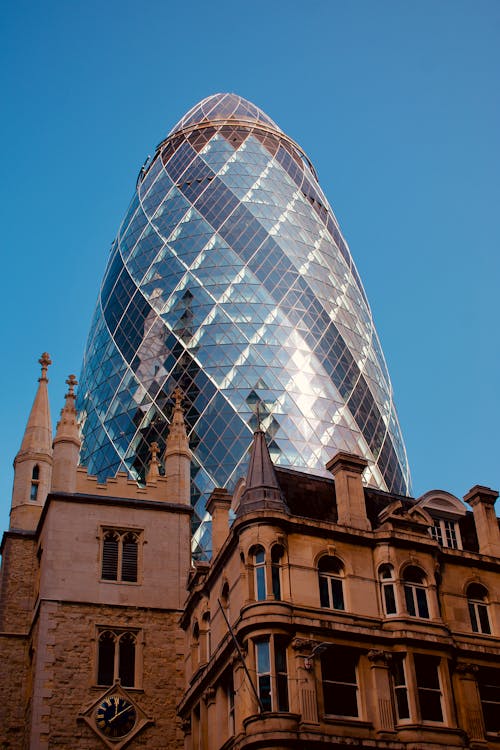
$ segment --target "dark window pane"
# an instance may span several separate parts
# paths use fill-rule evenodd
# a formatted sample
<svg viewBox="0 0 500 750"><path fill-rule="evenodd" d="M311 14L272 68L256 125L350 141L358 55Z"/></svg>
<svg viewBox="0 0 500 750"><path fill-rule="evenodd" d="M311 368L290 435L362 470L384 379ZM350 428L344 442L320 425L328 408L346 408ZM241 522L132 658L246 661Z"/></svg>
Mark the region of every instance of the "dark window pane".
<svg viewBox="0 0 500 750"><path fill-rule="evenodd" d="M262 705L264 711L271 711L271 680L270 675L263 675L259 677L258 685L259 687L259 695Z"/></svg>
<svg viewBox="0 0 500 750"><path fill-rule="evenodd" d="M99 640L98 655L98 676L97 680L99 685L112 685L114 680L114 668L115 646L115 638L112 633L106 632L101 635Z"/></svg>
<svg viewBox="0 0 500 750"><path fill-rule="evenodd" d="M333 608L337 610L345 610L344 603L342 581L339 579L332 578L331 581L332 598L333 604Z"/></svg>
<svg viewBox="0 0 500 750"><path fill-rule="evenodd" d="M135 638L131 633L126 633L121 636L119 646L119 675L122 685L128 687L133 687L135 682Z"/></svg>
<svg viewBox="0 0 500 750"><path fill-rule="evenodd" d="M417 682L418 688L423 687L438 690L440 687L438 671L438 667L439 659L431 656L416 654L414 658Z"/></svg>
<svg viewBox="0 0 500 750"><path fill-rule="evenodd" d="M266 599L265 573L265 569L264 566L261 566L256 569L257 597L257 600L261 601Z"/></svg>
<svg viewBox="0 0 500 750"><path fill-rule="evenodd" d="M392 584L387 584L383 586L385 606L386 614L392 614L396 613L396 605L394 592L394 588Z"/></svg>
<svg viewBox="0 0 500 750"><path fill-rule="evenodd" d="M280 573L280 565L272 564L271 572L272 574L272 581L273 595L276 600L281 600Z"/></svg>
<svg viewBox="0 0 500 750"><path fill-rule="evenodd" d="M475 632L479 632L478 623L477 621L475 607L473 603L469 602L468 604L469 612L471 623L472 630Z"/></svg>
<svg viewBox="0 0 500 750"><path fill-rule="evenodd" d="M277 698L278 698L277 705L278 711L289 711L288 698L287 671L286 650L285 644L277 636L275 639L275 668L276 672Z"/></svg>
<svg viewBox="0 0 500 750"><path fill-rule="evenodd" d="M328 579L323 576L319 576L320 598L320 603L322 607L328 608L330 605L328 585Z"/></svg>
<svg viewBox="0 0 500 750"><path fill-rule="evenodd" d="M37 500L38 490L38 485L37 483L33 483L31 484L30 495L30 499L31 501L35 501Z"/></svg>
<svg viewBox="0 0 500 750"><path fill-rule="evenodd" d="M343 685L332 683L323 683L324 703L325 713L329 714L333 714L341 716L358 716L357 698L356 695L357 691L356 687L348 685Z"/></svg>
<svg viewBox="0 0 500 750"><path fill-rule="evenodd" d="M481 632L489 635L491 631L490 628L488 616L487 609L486 605L478 604L477 606L481 628Z"/></svg>
<svg viewBox="0 0 500 750"><path fill-rule="evenodd" d="M418 690L419 697L421 716L423 720L442 722L443 718L441 706L441 700L440 693L423 689Z"/></svg>
<svg viewBox="0 0 500 750"><path fill-rule="evenodd" d="M412 616L416 616L416 612L415 607L413 595L413 587L404 585L404 589L406 606L408 614Z"/></svg>
<svg viewBox="0 0 500 750"><path fill-rule="evenodd" d="M398 719L404 719L409 718L409 708L408 703L407 692L406 687L401 687L396 689L396 695L397 711Z"/></svg>
<svg viewBox="0 0 500 750"><path fill-rule="evenodd" d="M425 589L421 588L416 588L416 593L419 616L423 618L429 618L429 613L428 609L426 593Z"/></svg>

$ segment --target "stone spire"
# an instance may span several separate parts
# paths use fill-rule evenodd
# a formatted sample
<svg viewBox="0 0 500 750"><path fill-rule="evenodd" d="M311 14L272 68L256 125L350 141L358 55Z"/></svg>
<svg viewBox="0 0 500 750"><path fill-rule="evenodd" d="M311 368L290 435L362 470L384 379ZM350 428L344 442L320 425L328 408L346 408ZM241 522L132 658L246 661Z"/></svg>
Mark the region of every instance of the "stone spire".
<svg viewBox="0 0 500 750"><path fill-rule="evenodd" d="M182 392L178 387L173 391L174 407L164 457L165 477L167 481L166 489L167 501L190 505L190 470L191 456L182 407Z"/></svg>
<svg viewBox="0 0 500 750"><path fill-rule="evenodd" d="M157 456L159 449L158 442L152 442L150 447L151 459L149 465L148 471L146 477L146 483L155 483L160 475L159 468L160 463Z"/></svg>
<svg viewBox="0 0 500 750"><path fill-rule="evenodd" d="M56 434L53 445L53 466L51 490L55 492L75 492L76 486L76 470L78 465L79 453L81 443L79 433L74 389L78 382L72 373L66 381L68 388L65 398L65 404L61 412L61 417L56 429Z"/></svg>
<svg viewBox="0 0 500 750"><path fill-rule="evenodd" d="M47 370L51 363L50 355L44 351L39 360L41 367L41 376L38 380L39 384L25 430L20 449L14 460L14 478L10 524L10 529L34 530L36 526L50 487L52 467L52 432L49 403Z"/></svg>
<svg viewBox="0 0 500 750"><path fill-rule="evenodd" d="M239 516L258 510L270 510L287 512L287 506L282 492L280 488L266 442L264 432L258 429L254 434L250 460L247 474L245 490L243 492L237 514Z"/></svg>

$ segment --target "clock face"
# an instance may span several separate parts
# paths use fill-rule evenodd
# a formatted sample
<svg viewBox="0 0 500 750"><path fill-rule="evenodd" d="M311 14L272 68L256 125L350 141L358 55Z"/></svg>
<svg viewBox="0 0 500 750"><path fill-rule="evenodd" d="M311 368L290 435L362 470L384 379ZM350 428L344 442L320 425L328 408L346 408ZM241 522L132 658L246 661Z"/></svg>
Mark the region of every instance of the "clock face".
<svg viewBox="0 0 500 750"><path fill-rule="evenodd" d="M137 719L137 713L132 703L121 695L113 694L105 698L96 709L95 716L96 725L101 732L107 737L111 739L118 739L123 737L129 733L133 728Z"/></svg>

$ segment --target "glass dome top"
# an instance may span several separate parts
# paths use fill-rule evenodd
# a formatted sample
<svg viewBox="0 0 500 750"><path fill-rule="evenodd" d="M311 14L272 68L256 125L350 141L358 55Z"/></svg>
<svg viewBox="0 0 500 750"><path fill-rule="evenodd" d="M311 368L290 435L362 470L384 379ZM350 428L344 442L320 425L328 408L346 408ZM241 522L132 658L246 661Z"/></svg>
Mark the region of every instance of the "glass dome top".
<svg viewBox="0 0 500 750"><path fill-rule="evenodd" d="M174 127L170 132L169 136L192 126L206 123L235 122L245 122L264 125L272 128L281 133L281 130L272 119L267 116L262 110L249 101L238 95L230 93L217 93L206 98L194 106Z"/></svg>

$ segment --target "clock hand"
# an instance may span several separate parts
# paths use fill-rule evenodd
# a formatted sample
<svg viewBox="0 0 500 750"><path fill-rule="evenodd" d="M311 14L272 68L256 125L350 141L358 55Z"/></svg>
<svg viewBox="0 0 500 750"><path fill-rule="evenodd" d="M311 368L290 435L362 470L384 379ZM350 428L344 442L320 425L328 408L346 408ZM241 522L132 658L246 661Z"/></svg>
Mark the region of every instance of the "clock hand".
<svg viewBox="0 0 500 750"><path fill-rule="evenodd" d="M133 705L129 706L118 713L110 719L109 720L109 724L110 724L123 714L133 709Z"/></svg>

